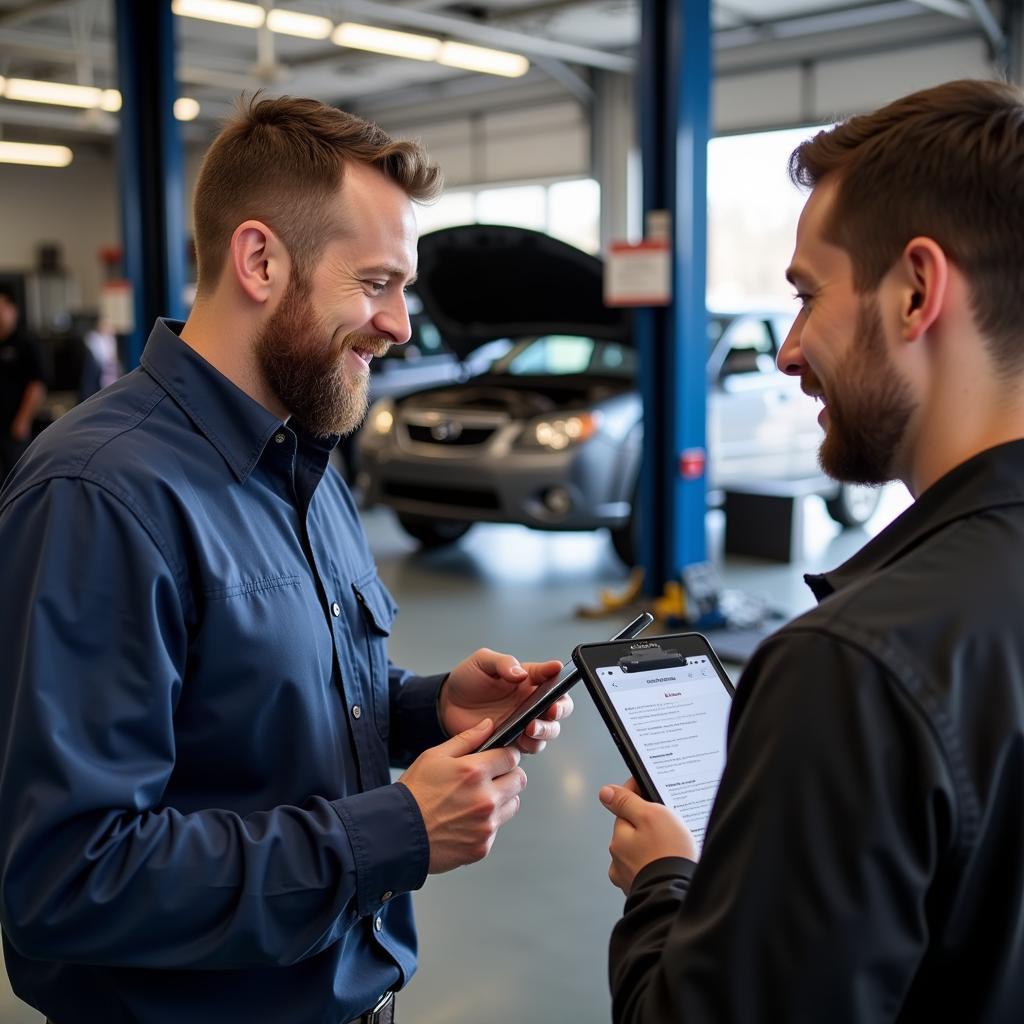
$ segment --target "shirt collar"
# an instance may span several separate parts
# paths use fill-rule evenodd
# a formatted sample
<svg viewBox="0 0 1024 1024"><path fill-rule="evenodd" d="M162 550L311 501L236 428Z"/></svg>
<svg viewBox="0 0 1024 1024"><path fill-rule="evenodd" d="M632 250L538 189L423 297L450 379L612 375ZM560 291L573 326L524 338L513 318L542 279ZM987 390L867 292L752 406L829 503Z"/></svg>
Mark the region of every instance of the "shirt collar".
<svg viewBox="0 0 1024 1024"><path fill-rule="evenodd" d="M185 412L199 430L223 457L239 481L244 483L257 463L269 440L282 425L282 421L244 392L178 337L184 323L167 319L157 319L141 358L141 365L168 393Z"/></svg>
<svg viewBox="0 0 1024 1024"><path fill-rule="evenodd" d="M1024 440L1017 440L985 450L956 467L931 486L904 512L849 560L830 573L805 575L805 580L819 601L863 577L871 574L898 560L925 540L930 535L958 519L996 507L1024 504Z"/></svg>

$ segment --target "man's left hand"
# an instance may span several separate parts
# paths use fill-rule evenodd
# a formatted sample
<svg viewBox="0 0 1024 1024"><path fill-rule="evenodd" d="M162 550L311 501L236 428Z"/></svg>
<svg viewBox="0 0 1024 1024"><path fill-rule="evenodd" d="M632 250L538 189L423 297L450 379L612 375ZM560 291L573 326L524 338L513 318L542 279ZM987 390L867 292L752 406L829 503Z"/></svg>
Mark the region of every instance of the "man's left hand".
<svg viewBox="0 0 1024 1024"><path fill-rule="evenodd" d="M616 816L612 841L609 848L612 860L608 878L628 897L637 874L646 866L656 860L668 857L683 857L696 861L698 856L694 838L685 824L674 811L662 804L649 802L640 795L634 779L630 778L624 786L604 786L599 795L604 806Z"/></svg>
<svg viewBox="0 0 1024 1024"><path fill-rule="evenodd" d="M563 665L558 661L522 664L514 657L483 648L478 650L452 670L441 690L440 711L442 722L449 734L455 735L471 728L485 717L498 723L539 685L557 675ZM515 745L525 753L539 753L548 741L557 737L560 730L559 721L572 713L573 705L572 698L565 694L540 717L529 724Z"/></svg>

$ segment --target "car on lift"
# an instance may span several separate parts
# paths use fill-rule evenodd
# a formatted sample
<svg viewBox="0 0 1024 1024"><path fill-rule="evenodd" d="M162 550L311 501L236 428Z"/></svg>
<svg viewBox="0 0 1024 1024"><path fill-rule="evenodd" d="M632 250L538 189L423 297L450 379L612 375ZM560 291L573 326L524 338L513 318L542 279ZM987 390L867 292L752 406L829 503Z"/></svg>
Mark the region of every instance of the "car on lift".
<svg viewBox="0 0 1024 1024"><path fill-rule="evenodd" d="M509 338L512 346L487 371L470 379L375 402L358 437L364 501L392 506L403 529L427 547L452 543L478 522L516 523L547 530L610 529L617 553L629 564L635 557L636 497L642 449L643 405L637 386L637 353L633 344L631 312L603 304L601 260L549 236L513 226L471 225L435 231L420 238L418 291L424 311L449 346L463 358L484 343ZM816 453L822 439L815 401L801 392L798 380L776 370L775 358L793 317L776 311L712 312L708 320L708 485L712 495L751 481L818 479L831 516L844 525L863 524L877 506L878 491L841 485L821 476Z"/></svg>
<svg viewBox="0 0 1024 1024"><path fill-rule="evenodd" d="M446 344L436 326L423 311L421 298L411 290L406 297L410 322L410 339L402 345L392 346L384 356L373 359L370 366L369 397L371 403L384 399L396 399L415 391L420 391L428 387L465 381L483 372L512 345L509 339L495 339L468 350L461 357ZM355 482L359 468L359 454L353 433L342 438L332 455L332 462L350 484Z"/></svg>

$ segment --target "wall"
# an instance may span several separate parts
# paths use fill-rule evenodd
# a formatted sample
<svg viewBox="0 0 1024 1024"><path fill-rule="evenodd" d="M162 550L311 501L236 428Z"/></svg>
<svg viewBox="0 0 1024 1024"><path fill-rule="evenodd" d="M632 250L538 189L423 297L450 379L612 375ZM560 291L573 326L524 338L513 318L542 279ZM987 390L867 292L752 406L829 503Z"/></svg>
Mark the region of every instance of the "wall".
<svg viewBox="0 0 1024 1024"><path fill-rule="evenodd" d="M717 78L713 91L714 130L725 133L822 123L859 110L869 109L905 92L955 77L986 77L991 75L983 42L965 28L954 38L945 29L950 19L938 19L932 25L944 32L930 41L921 33L929 19L914 19L913 36L900 26L823 40L818 47L790 42L725 51L716 56ZM603 120L593 145L590 111L553 81L535 81L506 89L464 95L461 99L366 111L393 134L421 137L444 169L449 187L589 174L610 165L600 140L632 138L631 106L620 99ZM4 250L0 257L0 270L33 267L37 244L54 240L63 246L66 265L78 281L81 307L95 307L102 276L96 250L120 240L116 164L111 153L79 144L74 163L67 169L33 169L0 164L0 219ZM606 206L607 230L621 235L625 206ZM186 161L186 179L190 196L202 150L189 149ZM625 174L615 172L613 187L624 188Z"/></svg>
<svg viewBox="0 0 1024 1024"><path fill-rule="evenodd" d="M116 184L110 157L85 146L75 146L75 160L66 168L38 168L0 163L0 216L2 247L0 266L3 270L25 271L35 268L37 247L40 243L55 242L62 248L64 265L76 282L80 308L94 308L102 276L102 268L97 255L100 247L119 244Z"/></svg>

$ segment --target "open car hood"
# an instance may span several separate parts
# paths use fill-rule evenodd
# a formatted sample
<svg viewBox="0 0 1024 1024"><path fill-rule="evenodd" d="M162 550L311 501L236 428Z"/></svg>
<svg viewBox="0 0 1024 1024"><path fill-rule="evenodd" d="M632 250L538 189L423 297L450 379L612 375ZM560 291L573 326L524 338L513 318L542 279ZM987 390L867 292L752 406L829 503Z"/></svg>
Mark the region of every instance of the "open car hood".
<svg viewBox="0 0 1024 1024"><path fill-rule="evenodd" d="M572 334L627 342L632 329L629 310L605 307L602 292L603 263L599 259L550 236L522 228L492 225L465 225L424 234L419 241L419 279L414 287L426 312L452 350L462 359L482 343L498 338L513 338L541 334Z"/></svg>

